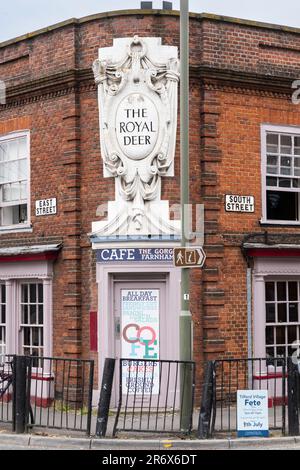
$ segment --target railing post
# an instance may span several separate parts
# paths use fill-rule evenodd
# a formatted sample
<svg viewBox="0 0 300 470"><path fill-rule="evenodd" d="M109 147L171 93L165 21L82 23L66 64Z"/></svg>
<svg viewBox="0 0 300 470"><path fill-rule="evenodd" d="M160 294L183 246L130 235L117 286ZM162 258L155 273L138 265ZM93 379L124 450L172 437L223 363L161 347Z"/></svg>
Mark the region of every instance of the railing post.
<svg viewBox="0 0 300 470"><path fill-rule="evenodd" d="M292 357L288 357L287 361L288 365L288 430L290 436L294 436L299 435L299 414L298 405L297 380L298 370L292 361Z"/></svg>
<svg viewBox="0 0 300 470"><path fill-rule="evenodd" d="M202 399L199 417L198 430L198 437L201 439L208 439L210 434L210 427L211 415L213 403L213 392L214 370L214 361L209 361L206 365L204 376L204 380L202 392Z"/></svg>
<svg viewBox="0 0 300 470"><path fill-rule="evenodd" d="M115 365L115 359L110 358L106 358L105 361L103 373L102 383L99 402L98 407L98 411L96 429L96 435L99 437L105 437L106 434L108 418L111 395Z"/></svg>
<svg viewBox="0 0 300 470"><path fill-rule="evenodd" d="M15 387L14 394L14 429L16 433L25 433L27 426L27 408L28 410L27 401L27 358L24 356L14 356L14 383Z"/></svg>

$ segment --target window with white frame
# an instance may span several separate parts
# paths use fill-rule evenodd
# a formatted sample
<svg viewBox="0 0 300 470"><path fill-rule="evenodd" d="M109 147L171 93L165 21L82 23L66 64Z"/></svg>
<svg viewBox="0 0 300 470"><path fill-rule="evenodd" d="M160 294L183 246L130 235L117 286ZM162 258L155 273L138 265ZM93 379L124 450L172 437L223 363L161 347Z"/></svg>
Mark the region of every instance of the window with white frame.
<svg viewBox="0 0 300 470"><path fill-rule="evenodd" d="M4 283L3 283L1 284L0 285L0 363L6 362L3 359L6 353L6 287Z"/></svg>
<svg viewBox="0 0 300 470"><path fill-rule="evenodd" d="M300 206L299 202L300 186L300 129L283 127L279 128L274 126L263 126L263 131L262 135L263 143L263 153L262 157L263 167L262 171L263 177L264 204L263 219L270 222L293 223L300 222Z"/></svg>
<svg viewBox="0 0 300 470"><path fill-rule="evenodd" d="M21 283L20 287L21 289L21 321L20 325L21 337L21 354L36 357L42 357L44 350L44 302L43 283L31 283Z"/></svg>
<svg viewBox="0 0 300 470"><path fill-rule="evenodd" d="M266 335L266 356L270 358L278 357L277 358L290 356L298 350L296 344L300 339L300 281L292 280L278 280L274 281L265 281L265 313Z"/></svg>
<svg viewBox="0 0 300 470"><path fill-rule="evenodd" d="M27 131L22 133L14 134L4 137L0 137L0 223L0 227L14 226L27 223L28 219L28 207L29 151L29 135Z"/></svg>

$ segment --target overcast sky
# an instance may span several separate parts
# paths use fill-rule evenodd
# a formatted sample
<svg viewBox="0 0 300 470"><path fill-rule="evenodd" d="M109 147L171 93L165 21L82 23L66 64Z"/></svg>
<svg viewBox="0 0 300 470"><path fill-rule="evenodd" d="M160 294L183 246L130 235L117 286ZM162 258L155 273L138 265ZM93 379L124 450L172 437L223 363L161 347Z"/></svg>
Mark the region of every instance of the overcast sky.
<svg viewBox="0 0 300 470"><path fill-rule="evenodd" d="M133 9L140 7L140 0L23 0L0 0L0 41L4 41L73 17L78 18L92 14L110 10ZM249 1L235 0L189 0L190 11L212 13L285 25L300 27L300 0L253 0ZM153 0L153 8L161 8L162 0ZM173 0L173 9L179 9L180 0Z"/></svg>

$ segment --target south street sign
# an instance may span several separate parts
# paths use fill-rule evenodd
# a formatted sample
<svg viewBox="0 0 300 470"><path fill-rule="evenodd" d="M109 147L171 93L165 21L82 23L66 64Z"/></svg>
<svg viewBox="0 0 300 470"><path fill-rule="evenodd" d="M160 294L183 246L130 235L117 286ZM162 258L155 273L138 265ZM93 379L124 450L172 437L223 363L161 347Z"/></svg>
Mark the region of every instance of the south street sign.
<svg viewBox="0 0 300 470"><path fill-rule="evenodd" d="M206 255L202 247L193 248L189 247L185 248L174 248L174 265L177 267L199 267L201 268L204 264L206 257Z"/></svg>

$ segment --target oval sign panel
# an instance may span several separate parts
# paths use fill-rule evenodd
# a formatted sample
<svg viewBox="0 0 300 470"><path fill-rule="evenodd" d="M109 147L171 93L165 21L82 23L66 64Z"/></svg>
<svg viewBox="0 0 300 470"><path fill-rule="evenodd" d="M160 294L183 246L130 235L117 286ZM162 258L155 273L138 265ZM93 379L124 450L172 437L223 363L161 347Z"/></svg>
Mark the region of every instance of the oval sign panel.
<svg viewBox="0 0 300 470"><path fill-rule="evenodd" d="M146 95L139 93L132 93L124 98L119 104L116 115L116 132L117 140L122 151L128 158L135 160L140 160L148 156L153 150L157 141L158 135L158 128L159 122L157 109L152 101Z"/></svg>

